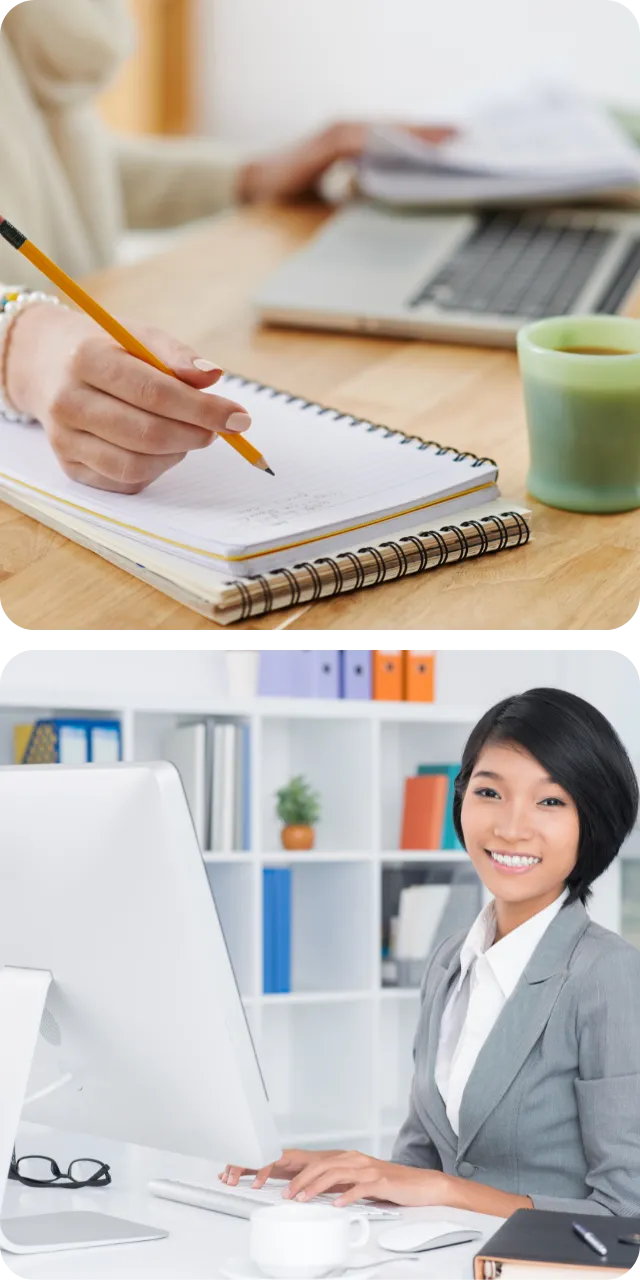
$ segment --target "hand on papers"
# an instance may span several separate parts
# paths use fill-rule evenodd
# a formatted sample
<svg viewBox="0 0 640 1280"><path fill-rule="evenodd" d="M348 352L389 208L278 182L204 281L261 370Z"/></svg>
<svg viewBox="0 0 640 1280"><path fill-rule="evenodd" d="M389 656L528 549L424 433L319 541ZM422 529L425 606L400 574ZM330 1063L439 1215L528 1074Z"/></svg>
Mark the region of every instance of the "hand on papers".
<svg viewBox="0 0 640 1280"><path fill-rule="evenodd" d="M175 379L128 353L88 316L42 304L27 308L18 318L12 333L7 372L7 392L17 408L38 418L65 474L74 480L95 488L128 494L138 493L183 459L190 450L209 447L219 431L246 430L251 423L241 404L217 396L200 394L219 379L222 369L200 370L192 364L199 354L159 328L140 326L118 317L139 339L179 376Z"/></svg>
<svg viewBox="0 0 640 1280"><path fill-rule="evenodd" d="M331 126L296 145L279 153L248 164L241 170L238 192L241 200L249 201L268 200L284 200L301 196L311 191L318 180L336 161L356 158L363 152L370 127L369 123L341 122ZM439 143L453 136L456 131L452 126L395 125L396 128L405 129L423 141Z"/></svg>

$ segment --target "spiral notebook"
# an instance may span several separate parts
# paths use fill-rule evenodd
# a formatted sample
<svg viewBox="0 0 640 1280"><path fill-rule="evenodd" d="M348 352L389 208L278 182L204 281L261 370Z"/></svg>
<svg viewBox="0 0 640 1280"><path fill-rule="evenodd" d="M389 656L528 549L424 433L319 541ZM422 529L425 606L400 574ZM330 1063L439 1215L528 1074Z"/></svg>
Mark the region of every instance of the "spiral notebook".
<svg viewBox="0 0 640 1280"><path fill-rule="evenodd" d="M257 471L221 442L195 452L139 495L113 494L79 485L63 475L40 427L3 422L0 492L7 501L220 622L239 622L269 611L369 586L441 565L521 545L529 539L528 511L500 502L495 461L408 435L229 373L213 389L242 403L253 418L252 438L276 472L275 479ZM460 512L466 517L454 524L450 517Z"/></svg>

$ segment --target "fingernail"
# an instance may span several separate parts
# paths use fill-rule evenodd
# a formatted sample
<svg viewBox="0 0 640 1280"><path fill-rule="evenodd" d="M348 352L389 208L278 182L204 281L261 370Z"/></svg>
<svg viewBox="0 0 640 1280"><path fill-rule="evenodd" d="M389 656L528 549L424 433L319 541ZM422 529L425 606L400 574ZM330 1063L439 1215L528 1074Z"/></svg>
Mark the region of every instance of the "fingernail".
<svg viewBox="0 0 640 1280"><path fill-rule="evenodd" d="M290 1198L291 1194L290 1189L287 1188L283 1189L282 1194L283 1198Z"/></svg>
<svg viewBox="0 0 640 1280"><path fill-rule="evenodd" d="M302 1191L297 1195L296 1199L300 1201L306 1199L306 1192Z"/></svg>
<svg viewBox="0 0 640 1280"><path fill-rule="evenodd" d="M240 432L246 430L251 424L251 419L249 415L243 412L232 412L226 421L223 430L231 432Z"/></svg>
<svg viewBox="0 0 640 1280"><path fill-rule="evenodd" d="M214 363L205 359L197 358L192 361L194 367L201 371L208 372L216 371L222 373L222 369Z"/></svg>

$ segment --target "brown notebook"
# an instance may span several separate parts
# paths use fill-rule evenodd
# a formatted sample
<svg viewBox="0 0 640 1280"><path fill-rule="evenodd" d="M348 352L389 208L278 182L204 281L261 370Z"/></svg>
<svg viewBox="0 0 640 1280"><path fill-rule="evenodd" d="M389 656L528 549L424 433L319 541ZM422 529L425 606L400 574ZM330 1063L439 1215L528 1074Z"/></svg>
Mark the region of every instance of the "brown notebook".
<svg viewBox="0 0 640 1280"><path fill-rule="evenodd" d="M622 1243L619 1238L640 1233L640 1217L621 1217L578 1212L570 1213L551 1211L520 1209L510 1216L474 1257L474 1280L518 1279L537 1269L541 1280L562 1268L569 1280L576 1280L583 1272L590 1276L598 1274L611 1278L626 1275L638 1258L639 1245ZM571 1228L574 1221L595 1235L607 1249L607 1256L603 1258L589 1247Z"/></svg>

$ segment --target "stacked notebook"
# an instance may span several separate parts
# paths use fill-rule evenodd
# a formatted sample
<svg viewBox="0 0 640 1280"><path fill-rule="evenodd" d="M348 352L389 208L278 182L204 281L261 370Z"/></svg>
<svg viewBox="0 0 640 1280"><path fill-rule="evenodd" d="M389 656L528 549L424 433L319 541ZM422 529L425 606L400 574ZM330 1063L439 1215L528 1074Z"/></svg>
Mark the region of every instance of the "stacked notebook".
<svg viewBox="0 0 640 1280"><path fill-rule="evenodd" d="M221 624L241 622L273 610L315 601L475 557L520 546L529 540L529 512L499 499L497 464L492 459L404 434L229 373L210 391L239 401L253 418L251 438L275 472L274 478L256 470L220 439L207 449L195 451L139 495L115 494L82 486L64 476L40 426L1 422L0 498Z"/></svg>

